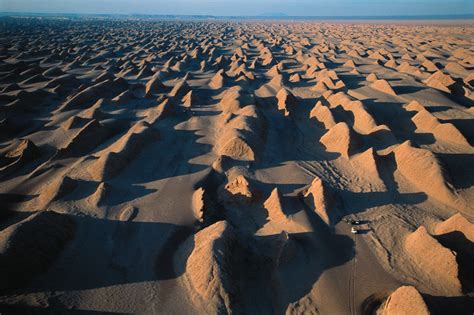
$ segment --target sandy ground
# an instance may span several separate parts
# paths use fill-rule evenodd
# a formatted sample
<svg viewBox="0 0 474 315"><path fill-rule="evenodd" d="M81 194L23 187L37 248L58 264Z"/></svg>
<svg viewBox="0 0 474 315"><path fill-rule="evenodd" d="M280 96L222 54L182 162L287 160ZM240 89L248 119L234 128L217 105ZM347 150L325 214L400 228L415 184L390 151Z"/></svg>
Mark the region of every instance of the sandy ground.
<svg viewBox="0 0 474 315"><path fill-rule="evenodd" d="M474 38L472 24L443 25L295 22L173 22L1 19L0 24L0 297L0 314L231 314L471 314L474 309L474 206Z"/></svg>

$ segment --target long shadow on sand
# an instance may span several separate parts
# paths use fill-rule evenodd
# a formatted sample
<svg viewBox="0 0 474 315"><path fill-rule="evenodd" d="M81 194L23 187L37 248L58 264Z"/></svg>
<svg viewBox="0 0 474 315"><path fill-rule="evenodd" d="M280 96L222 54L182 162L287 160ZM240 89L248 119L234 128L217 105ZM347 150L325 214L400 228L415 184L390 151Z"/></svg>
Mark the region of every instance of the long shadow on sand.
<svg viewBox="0 0 474 315"><path fill-rule="evenodd" d="M10 294L21 293L82 290L99 288L123 284L171 279L180 275L185 270L177 270L173 267L172 256L179 245L192 231L188 228L166 223L136 222L127 222L97 219L89 217L73 216L76 226L75 239L69 243L60 256L46 274L41 275L34 279L28 287L4 293Z"/></svg>
<svg viewBox="0 0 474 315"><path fill-rule="evenodd" d="M123 315L128 313L118 312L95 311L89 310L78 310L70 309L64 310L66 309L58 310L47 309L40 307L31 306L23 305L0 305L0 313L8 315L42 315L61 314L61 312L73 315Z"/></svg>
<svg viewBox="0 0 474 315"><path fill-rule="evenodd" d="M75 239L69 244L47 273L39 276L27 287L2 293L2 295L28 294L38 292L77 291L144 282L174 279L184 273L185 261L174 262L174 254L184 240L192 234L192 230L185 227L164 223L126 222L96 219L88 217L75 217L77 228ZM235 283L240 293L236 297L239 307L245 307L245 312L284 314L289 304L297 301L309 293L317 280L325 270L346 263L354 257L353 242L349 237L335 234L316 218L316 232L292 234L287 248L279 253L280 257L275 265L274 254L268 252L274 249L278 253L281 243L281 235L240 237L243 252L231 255L230 263L237 276ZM52 313L63 309L63 305L51 303L49 310L42 310L20 305L0 306L7 313ZM77 311L77 314L96 314L90 313Z"/></svg>
<svg viewBox="0 0 474 315"><path fill-rule="evenodd" d="M244 256L244 261L241 265L245 281L242 287L244 303L247 307L243 313L276 314L284 314L289 305L298 301L310 293L315 283L326 270L346 263L354 257L353 240L346 236L333 234L329 231L325 231L322 224L319 231L314 233L298 233L289 235L290 241L283 248L277 265L271 262L255 264L256 258L251 255ZM268 236L256 237L253 242L254 252L262 252L278 243L281 238L280 234Z"/></svg>

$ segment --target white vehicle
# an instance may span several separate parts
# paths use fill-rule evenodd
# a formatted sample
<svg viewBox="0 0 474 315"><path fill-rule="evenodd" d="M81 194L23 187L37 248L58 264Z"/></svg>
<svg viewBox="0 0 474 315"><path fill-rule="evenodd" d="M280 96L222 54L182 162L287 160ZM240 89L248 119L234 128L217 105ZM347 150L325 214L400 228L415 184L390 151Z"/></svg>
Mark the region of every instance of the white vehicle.
<svg viewBox="0 0 474 315"><path fill-rule="evenodd" d="M354 227L351 228L351 233L354 234L358 234L359 232L359 230L358 230Z"/></svg>

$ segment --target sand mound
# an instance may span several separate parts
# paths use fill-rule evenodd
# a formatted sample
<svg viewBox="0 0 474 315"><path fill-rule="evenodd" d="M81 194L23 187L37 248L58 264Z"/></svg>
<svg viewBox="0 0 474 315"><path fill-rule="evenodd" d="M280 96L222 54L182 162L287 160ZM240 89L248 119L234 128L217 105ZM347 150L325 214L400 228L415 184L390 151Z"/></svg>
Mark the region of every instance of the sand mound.
<svg viewBox="0 0 474 315"><path fill-rule="evenodd" d="M109 80L105 80L87 88L81 91L72 97L63 104L59 109L59 111L66 111L74 109L83 109L87 107L92 103L93 103L104 95L104 91L109 92L112 90L118 90L114 86L113 82Z"/></svg>
<svg viewBox="0 0 474 315"><path fill-rule="evenodd" d="M168 97L164 96L163 97L156 100L160 103L150 111L154 112L148 116L145 120L147 122L151 124L152 124L159 118L163 118L171 116L174 116L177 112L177 105L174 99L166 98Z"/></svg>
<svg viewBox="0 0 474 315"><path fill-rule="evenodd" d="M0 175L5 176L9 175L28 163L38 158L40 153L38 148L31 140L27 139L19 140L19 143L9 150L5 154L0 160Z"/></svg>
<svg viewBox="0 0 474 315"><path fill-rule="evenodd" d="M232 165L231 165L232 160L230 157L223 155L224 156L219 156L212 164L212 169L218 173L223 173L229 169Z"/></svg>
<svg viewBox="0 0 474 315"><path fill-rule="evenodd" d="M430 313L427 306L424 301L423 298L416 288L412 286L402 286L393 292L388 298L383 307L382 314L391 315L417 314L422 315L429 315Z"/></svg>
<svg viewBox="0 0 474 315"><path fill-rule="evenodd" d="M162 93L164 92L166 88L157 75L155 75L146 83L145 88L145 97L149 97L148 98L152 97L156 94Z"/></svg>
<svg viewBox="0 0 474 315"><path fill-rule="evenodd" d="M268 220L273 223L280 223L278 224L284 223L288 221L288 219L283 209L282 202L281 198L282 198L278 189L279 188L274 188L271 193L271 194L264 203L264 207L268 212Z"/></svg>
<svg viewBox="0 0 474 315"><path fill-rule="evenodd" d="M395 148L395 158L397 165L397 170L408 180L415 186L422 191L426 192L430 196L447 204L456 204L458 199L457 195L451 185L448 175L440 162L432 152L424 149L416 148L412 147L409 141L407 141Z"/></svg>
<svg viewBox="0 0 474 315"><path fill-rule="evenodd" d="M226 89L221 100L219 104L222 109L223 113L233 113L246 106L254 103L255 101L252 95L247 92L240 86L233 86L233 87Z"/></svg>
<svg viewBox="0 0 474 315"><path fill-rule="evenodd" d="M289 116L294 111L296 106L297 106L298 102L296 98L292 93L287 90L283 88L277 93L276 97L278 102L278 110L282 111L283 112L285 116Z"/></svg>
<svg viewBox="0 0 474 315"><path fill-rule="evenodd" d="M242 175L238 175L233 180L228 182L221 191L219 197L223 201L229 203L234 203L247 204L252 201L253 195L250 189L250 185L247 179Z"/></svg>
<svg viewBox="0 0 474 315"><path fill-rule="evenodd" d="M204 202L205 191L203 187L200 187L194 191L192 199L192 205L193 213L195 217L198 222L203 222L204 218L204 216L205 200Z"/></svg>
<svg viewBox="0 0 474 315"><path fill-rule="evenodd" d="M321 94L330 90L330 89L327 84L323 81L318 81L316 85L312 88L310 89L313 91ZM332 82L329 83L332 84Z"/></svg>
<svg viewBox="0 0 474 315"><path fill-rule="evenodd" d="M0 232L0 289L4 289L19 288L25 285L39 274L46 272L61 252L66 244L74 237L74 223L70 218L65 215L50 211L46 211L33 214L26 219L8 227Z"/></svg>
<svg viewBox="0 0 474 315"><path fill-rule="evenodd" d="M335 94L331 94L328 98L327 96L327 100L329 103L331 108L334 108L340 105L346 110L349 110L349 105L353 100L349 95L342 91Z"/></svg>
<svg viewBox="0 0 474 315"><path fill-rule="evenodd" d="M72 139L62 148L59 149L57 153L56 158L64 158L80 156L88 152L103 142L103 141L109 134L108 130L104 126L94 119L88 123L76 133Z"/></svg>
<svg viewBox="0 0 474 315"><path fill-rule="evenodd" d="M279 69L278 65L274 65L271 69L266 72L266 76L267 75L271 77L274 77L281 74L280 67Z"/></svg>
<svg viewBox="0 0 474 315"><path fill-rule="evenodd" d="M396 69L398 65L396 61L393 59L391 59L385 63L384 66L389 68Z"/></svg>
<svg viewBox="0 0 474 315"><path fill-rule="evenodd" d="M371 114L367 111L364 105L359 101L352 101L343 108L352 112L354 117L354 122L353 127L358 133L363 134L368 134L374 131L378 126Z"/></svg>
<svg viewBox="0 0 474 315"><path fill-rule="evenodd" d="M281 74L279 75L275 75L277 76L273 77L269 83L272 87L277 88L282 88L280 87L284 86L285 80L284 76Z"/></svg>
<svg viewBox="0 0 474 315"><path fill-rule="evenodd" d="M62 129L63 129L67 131L73 129L79 128L79 127L83 126L89 122L89 119L84 118L77 116L72 116L69 118L60 125Z"/></svg>
<svg viewBox="0 0 474 315"><path fill-rule="evenodd" d="M135 79L138 80L147 78L154 75L155 74L151 67L147 65L145 65L139 69L139 73L136 75Z"/></svg>
<svg viewBox="0 0 474 315"><path fill-rule="evenodd" d="M324 125L325 129L330 129L336 125L336 122L331 110L320 101L319 100L310 112L310 118L315 118Z"/></svg>
<svg viewBox="0 0 474 315"><path fill-rule="evenodd" d="M395 96L397 95L389 83L385 80L381 79L382 80L377 80L373 82L370 86L371 87L384 93Z"/></svg>
<svg viewBox="0 0 474 315"><path fill-rule="evenodd" d="M192 107L199 103L199 100L196 94L191 90L182 98L182 102L184 106L188 107Z"/></svg>
<svg viewBox="0 0 474 315"><path fill-rule="evenodd" d="M108 195L110 195L111 186L105 182L101 182L97 187L95 191L92 195L87 198L88 203L89 203L94 207L99 207L105 203L106 202L104 202Z"/></svg>
<svg viewBox="0 0 474 315"><path fill-rule="evenodd" d="M377 153L373 148L370 148L365 151L361 153L351 157L350 161L353 166L364 171L364 175L371 179L372 183L382 186L384 186L383 182L380 175L378 168L378 161L379 157Z"/></svg>
<svg viewBox="0 0 474 315"><path fill-rule="evenodd" d="M109 147L99 153L99 157L89 168L89 172L93 179L101 182L112 178L119 174L141 151L146 144L151 141L157 140L159 137L158 131L145 122L141 122L136 124L124 135Z"/></svg>
<svg viewBox="0 0 474 315"><path fill-rule="evenodd" d="M372 73L371 73L367 76L366 80L370 82L374 82L378 81L378 78L376 74Z"/></svg>
<svg viewBox="0 0 474 315"><path fill-rule="evenodd" d="M222 156L227 156L237 160L250 161L254 161L256 158L256 149L260 151L263 146L264 138L264 128L262 118L258 113L254 106L249 105L235 112L235 114L228 118L224 117L224 125L221 130L216 147L217 153Z"/></svg>
<svg viewBox="0 0 474 315"><path fill-rule="evenodd" d="M119 213L118 218L121 221L128 222L134 220L138 213L138 209L136 207L132 206L128 205L130 206L127 206Z"/></svg>
<svg viewBox="0 0 474 315"><path fill-rule="evenodd" d="M352 49L347 53L348 55L349 56L356 58L361 58L361 54L356 50Z"/></svg>
<svg viewBox="0 0 474 315"><path fill-rule="evenodd" d="M439 69L433 62L429 60L425 60L424 62L423 60L422 67L423 67L429 72L435 72L439 70Z"/></svg>
<svg viewBox="0 0 474 315"><path fill-rule="evenodd" d="M368 58L370 59L377 60L382 62L386 62L388 60L383 56L382 56L380 52L376 51L378 52L374 52L370 53L369 51L369 55Z"/></svg>
<svg viewBox="0 0 474 315"><path fill-rule="evenodd" d="M470 74L465 76L463 79L463 81L464 81L466 85L468 85L472 87L474 87L474 73L470 73Z"/></svg>
<svg viewBox="0 0 474 315"><path fill-rule="evenodd" d="M294 73L296 74L291 75L289 79L289 82L296 83L300 82L302 79L300 74L298 73Z"/></svg>
<svg viewBox="0 0 474 315"><path fill-rule="evenodd" d="M40 191L39 197L40 205L44 208L50 203L54 201L58 201L69 194L74 191L77 186L77 181L73 179L68 176L63 176L48 183L45 188Z"/></svg>
<svg viewBox="0 0 474 315"><path fill-rule="evenodd" d="M424 75L424 73L417 67L411 66L407 63L404 63L398 67L399 71L405 73L415 76L419 77L423 77Z"/></svg>
<svg viewBox="0 0 474 315"><path fill-rule="evenodd" d="M224 71L223 69L220 69L212 78L209 84L209 87L213 89L219 89L223 87L224 85L225 76Z"/></svg>
<svg viewBox="0 0 474 315"><path fill-rule="evenodd" d="M335 199L334 194L324 181L317 177L315 177L310 185L303 193L304 201L309 208L316 212L316 213L327 225L332 226L338 222L340 218L340 212L337 208Z"/></svg>
<svg viewBox="0 0 474 315"><path fill-rule="evenodd" d="M442 222L438 223L435 227L434 231L436 235L447 234L453 232L461 232L469 241L474 242L474 224L468 221L465 217L458 213L448 219Z"/></svg>
<svg viewBox="0 0 474 315"><path fill-rule="evenodd" d="M355 62L351 59L347 60L343 65L345 67L355 68L356 66Z"/></svg>
<svg viewBox="0 0 474 315"><path fill-rule="evenodd" d="M91 119L95 119L99 120L103 119L107 117L107 114L103 112L101 108L105 105L105 99L101 98L89 108L84 110L80 113L80 117L82 118Z"/></svg>
<svg viewBox="0 0 474 315"><path fill-rule="evenodd" d="M285 204L287 209L291 207L288 203L292 200L285 200L278 189L279 188L274 188L269 196L264 203L263 206L267 213L267 221L263 227L256 233L259 235L272 235L279 234L284 236L282 247L280 252L277 256L277 264L280 258L285 258L288 253L283 254L284 257L280 257L285 246L284 245L289 242L288 233L306 233L312 231L311 225L304 211L300 211L292 214L287 214L285 211Z"/></svg>
<svg viewBox="0 0 474 315"><path fill-rule="evenodd" d="M230 139L228 139L224 144L219 145L220 149L218 151L219 154L228 156L238 160L253 161L257 158L253 148L244 140L245 136L240 131L234 130L233 134Z"/></svg>
<svg viewBox="0 0 474 315"><path fill-rule="evenodd" d="M452 78L452 77L448 75L443 73L443 72L439 70L434 73L427 79L424 81L427 86L444 91L444 92L451 93L450 87L454 85L456 83Z"/></svg>
<svg viewBox="0 0 474 315"><path fill-rule="evenodd" d="M5 153L5 158L14 158L12 159L20 158L23 156L32 156L36 153L38 149L34 143L30 140L28 139L24 139L19 141L19 143L10 150Z"/></svg>
<svg viewBox="0 0 474 315"><path fill-rule="evenodd" d="M195 303L199 303L206 307L208 311L217 314L232 314L237 292L232 276L232 258L234 249L237 244L237 238L233 228L225 221L220 221L205 228L183 243L177 253L174 261L179 264L186 260L185 273L185 278L191 292L190 293Z"/></svg>
<svg viewBox="0 0 474 315"><path fill-rule="evenodd" d="M446 295L450 296L462 294L462 288L458 277L459 271L455 253L444 247L429 234L423 226L421 226L407 237L405 241L405 249L412 260L426 279L430 281L430 285L435 287Z"/></svg>
<svg viewBox="0 0 474 315"><path fill-rule="evenodd" d="M405 106L405 109L409 111L415 111L417 112L425 110L425 107L415 100L414 100L409 103L409 104Z"/></svg>
<svg viewBox="0 0 474 315"><path fill-rule="evenodd" d="M419 130L427 132L432 132L435 138L449 143L454 143L466 147L471 147L467 140L463 135L453 124L449 123L440 123L438 119L432 114L425 109L419 109L418 113L412 118L412 120Z"/></svg>
<svg viewBox="0 0 474 315"><path fill-rule="evenodd" d="M359 148L359 142L356 137L356 134L351 129L345 122L340 122L330 129L321 137L320 141L326 148L330 152L335 152L340 153L343 157L348 158Z"/></svg>
<svg viewBox="0 0 474 315"><path fill-rule="evenodd" d="M186 80L181 80L175 85L174 86L169 94L169 96L174 97L181 98L191 91L191 89Z"/></svg>

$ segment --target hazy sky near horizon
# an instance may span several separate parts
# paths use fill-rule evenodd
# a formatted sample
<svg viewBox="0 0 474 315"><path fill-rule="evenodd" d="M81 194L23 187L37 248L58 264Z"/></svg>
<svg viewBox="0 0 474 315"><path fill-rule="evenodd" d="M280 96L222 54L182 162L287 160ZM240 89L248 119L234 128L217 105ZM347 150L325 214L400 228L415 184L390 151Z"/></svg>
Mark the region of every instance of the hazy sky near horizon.
<svg viewBox="0 0 474 315"><path fill-rule="evenodd" d="M427 15L474 14L474 0L219 0L74 0L0 0L0 12L66 13L131 14L171 14L176 15L180 14L191 15L242 15L283 14L295 16L358 16L391 15Z"/></svg>

